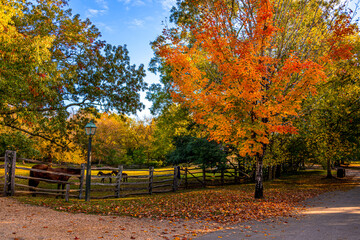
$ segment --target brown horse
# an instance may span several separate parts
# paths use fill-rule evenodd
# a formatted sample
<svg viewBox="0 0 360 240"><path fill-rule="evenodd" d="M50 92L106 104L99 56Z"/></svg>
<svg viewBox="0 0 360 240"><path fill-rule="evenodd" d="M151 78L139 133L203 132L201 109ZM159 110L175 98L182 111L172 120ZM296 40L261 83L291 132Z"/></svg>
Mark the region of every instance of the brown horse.
<svg viewBox="0 0 360 240"><path fill-rule="evenodd" d="M97 175L97 176L101 176L102 177L101 182L104 183L105 178L109 177L107 178L109 178L109 182L112 183L112 181L111 176L114 174L110 173L104 173L101 171L99 171Z"/></svg>
<svg viewBox="0 0 360 240"><path fill-rule="evenodd" d="M122 178L123 182L128 182L128 177L127 173L122 172L124 173L122 173ZM111 174L115 176L117 176L119 172L114 170L113 170Z"/></svg>
<svg viewBox="0 0 360 240"><path fill-rule="evenodd" d="M30 170L30 177L32 177L44 179L44 181L49 180L54 180L66 182L69 180L70 176L66 176L57 174L55 173L62 173L67 174L80 175L81 173L81 169L71 168L53 168L47 165L43 164L33 165L32 169L42 170L51 172L55 172L53 173L38 172ZM29 179L29 186L36 187L38 186L41 180L33 179ZM61 184L62 186L63 191L65 187L65 183L58 183L57 189L60 189ZM31 191L35 191L34 189L30 189ZM32 195L35 196L35 193Z"/></svg>

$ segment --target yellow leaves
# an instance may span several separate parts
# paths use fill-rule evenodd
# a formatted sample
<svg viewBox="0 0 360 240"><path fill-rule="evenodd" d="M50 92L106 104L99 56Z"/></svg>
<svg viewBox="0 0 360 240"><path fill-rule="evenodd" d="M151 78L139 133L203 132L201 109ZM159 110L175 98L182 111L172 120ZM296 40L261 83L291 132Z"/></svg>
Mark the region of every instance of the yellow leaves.
<svg viewBox="0 0 360 240"><path fill-rule="evenodd" d="M23 15L22 11L23 7L23 1L8 0L6 1L2 0L0 3L0 10L1 8L0 17L0 39L4 41L8 41L12 39L11 38L12 34L17 34L16 28L14 27L14 23L12 19L13 17L17 16L21 17Z"/></svg>
<svg viewBox="0 0 360 240"><path fill-rule="evenodd" d="M49 50L55 37L53 36L44 36L36 35L38 36L23 35L25 34L18 31L12 19L15 17L20 17L23 15L24 1L18 1L11 0L7 1L0 1L0 8L1 9L0 16L0 41L2 45L0 49L0 58L7 58L8 63L15 63L19 61L29 60L32 62L37 62L38 65L42 64L45 61L49 60L51 54Z"/></svg>
<svg viewBox="0 0 360 240"><path fill-rule="evenodd" d="M41 64L45 61L51 58L51 52L49 51L50 47L51 49L52 43L55 39L55 36L48 36L44 37L38 36L36 36L31 39L31 40L29 48L31 49L35 49L35 57L37 64Z"/></svg>
<svg viewBox="0 0 360 240"><path fill-rule="evenodd" d="M67 145L68 149L60 149L55 146L51 145L51 143L46 140L39 138L37 142L36 148L42 153L44 157L47 157L51 159L49 160L55 161L73 163L78 164L85 163L86 159L86 158L83 152L83 149L79 146L70 141L67 141Z"/></svg>

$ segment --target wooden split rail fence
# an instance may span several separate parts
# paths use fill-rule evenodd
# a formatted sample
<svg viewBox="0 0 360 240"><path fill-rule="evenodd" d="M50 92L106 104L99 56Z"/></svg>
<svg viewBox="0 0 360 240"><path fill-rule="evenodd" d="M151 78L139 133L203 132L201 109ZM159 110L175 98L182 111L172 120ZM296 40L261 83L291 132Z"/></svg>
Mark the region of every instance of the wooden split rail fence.
<svg viewBox="0 0 360 240"><path fill-rule="evenodd" d="M108 198L125 197L131 195L137 195L159 193L169 192L177 190L177 186L178 182L177 178L178 174L177 175L178 168L176 167L172 170L156 170L151 166L147 171L143 169L131 169L131 175L127 173L123 170L123 166L119 166L119 168L112 168L106 167L96 168L92 168L92 170L103 171L103 170L110 171L116 171L119 173L115 176L92 176L92 178L97 179L104 179L104 182L99 182L91 183L91 185L96 187L91 189L91 192L112 192L112 194L104 196L97 196L100 194L93 194L91 198ZM110 183L103 183L106 181ZM126 177L123 176L126 174Z"/></svg>
<svg viewBox="0 0 360 240"><path fill-rule="evenodd" d="M180 169L181 177L181 181L180 187L185 189L197 187L216 186L220 186L233 184L237 184L241 182L248 181L251 177L246 173L241 171L235 168L222 168L224 169L210 168L206 169L202 168L189 168L185 167Z"/></svg>
<svg viewBox="0 0 360 240"><path fill-rule="evenodd" d="M225 169L206 169L190 167L181 168L177 166L173 168L157 170L151 167L147 170L141 169L123 169L123 165L117 168L109 167L94 167L90 170L97 175L100 171L104 173L103 176L91 175L91 199L114 198L125 197L131 195L149 194L176 191L180 188L183 189L234 184L249 180L249 176L245 173L235 168ZM41 164L46 164L36 160L16 158L16 152L12 151L6 151L5 157L0 158L0 162L4 161L4 164L0 164L0 187L3 186L3 196L12 196L15 194L44 194L64 197L67 201L70 197L80 199L84 198L85 184L85 164L76 167L81 170L79 175L56 172L51 172L43 170L30 168L28 164L25 166L17 166L16 160L22 163ZM32 177L29 175L30 171L70 177L69 181L63 181ZM27 185L30 179L41 181L40 186L35 187ZM56 189L54 184L65 184L66 189ZM112 176L112 172L118 173Z"/></svg>
<svg viewBox="0 0 360 240"><path fill-rule="evenodd" d="M28 159L16 158L16 152L7 150L4 159L4 164L0 165L0 183L3 185L3 196L11 196L19 194L44 194L64 197L67 201L70 197L82 199L84 196L85 163L78 167L82 172L78 175L35 169L28 167L16 166L16 160L38 164L45 164L39 161ZM132 195L149 194L176 191L178 188L180 173L180 168L176 167L168 170L155 170L152 166L147 171L143 169L139 170L134 169L128 170L124 170L122 165L117 168L105 167L92 168L91 171L97 173L100 171L107 172L107 174L101 176L91 175L91 198L95 199L108 198L117 198ZM53 180L30 176L30 171L35 172L70 177L70 181ZM41 181L42 187L29 186L27 183L30 179L34 180ZM54 184L66 184L66 189L54 189ZM117 176L111 175L110 171L117 171ZM2 171L5 175L1 175Z"/></svg>

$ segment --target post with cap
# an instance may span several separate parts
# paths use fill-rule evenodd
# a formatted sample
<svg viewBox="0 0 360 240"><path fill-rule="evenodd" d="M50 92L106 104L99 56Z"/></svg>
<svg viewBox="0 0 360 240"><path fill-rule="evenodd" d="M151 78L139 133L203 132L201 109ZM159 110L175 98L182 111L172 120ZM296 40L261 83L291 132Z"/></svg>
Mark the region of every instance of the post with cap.
<svg viewBox="0 0 360 240"><path fill-rule="evenodd" d="M85 197L85 201L89 201L90 199L90 195L91 177L91 150L92 136L95 135L96 129L97 128L93 121L91 120L85 127L86 133L89 137L88 152L87 164L86 177L86 182Z"/></svg>

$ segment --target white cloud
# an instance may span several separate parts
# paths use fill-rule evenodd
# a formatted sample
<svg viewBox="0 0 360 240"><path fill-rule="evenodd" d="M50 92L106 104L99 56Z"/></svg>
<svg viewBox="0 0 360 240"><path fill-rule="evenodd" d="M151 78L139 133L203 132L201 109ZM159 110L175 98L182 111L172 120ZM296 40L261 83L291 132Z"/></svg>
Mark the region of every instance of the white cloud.
<svg viewBox="0 0 360 240"><path fill-rule="evenodd" d="M146 5L145 1L141 0L117 0L120 2L124 3L125 5L140 6Z"/></svg>
<svg viewBox="0 0 360 240"><path fill-rule="evenodd" d="M107 11L108 10L102 9L103 10L93 9L88 9L87 12L87 17L94 17L100 15L104 15Z"/></svg>
<svg viewBox="0 0 360 240"><path fill-rule="evenodd" d="M168 11L174 6L176 5L176 0L160 0L160 2L163 8Z"/></svg>
<svg viewBox="0 0 360 240"><path fill-rule="evenodd" d="M105 10L108 10L109 9L108 4L106 0L96 0L96 2L99 6Z"/></svg>
<svg viewBox="0 0 360 240"><path fill-rule="evenodd" d="M134 20L130 22L130 25L134 27L143 27L145 22L144 20L136 19L134 19Z"/></svg>
<svg viewBox="0 0 360 240"><path fill-rule="evenodd" d="M114 32L114 29L107 25L102 22L96 22L96 26L100 28L101 30L105 30L107 32Z"/></svg>
<svg viewBox="0 0 360 240"><path fill-rule="evenodd" d="M117 0L120 2L124 2L122 3L127 4L131 3L131 0Z"/></svg>
<svg viewBox="0 0 360 240"><path fill-rule="evenodd" d="M109 9L108 4L106 0L96 0L96 3L99 5L100 9L88 9L87 12L87 17L93 17L106 14L108 10Z"/></svg>

